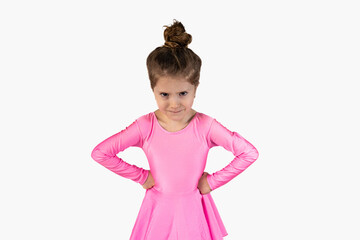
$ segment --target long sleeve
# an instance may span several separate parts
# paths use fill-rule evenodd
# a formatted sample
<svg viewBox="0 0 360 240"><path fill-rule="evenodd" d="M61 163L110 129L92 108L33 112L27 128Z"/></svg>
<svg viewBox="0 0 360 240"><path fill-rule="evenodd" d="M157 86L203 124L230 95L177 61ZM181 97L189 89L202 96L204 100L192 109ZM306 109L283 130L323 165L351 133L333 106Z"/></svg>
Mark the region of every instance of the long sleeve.
<svg viewBox="0 0 360 240"><path fill-rule="evenodd" d="M239 134L235 132L230 131L215 119L213 119L210 128L207 138L208 143L210 148L216 146L222 146L227 150L232 152L235 157L227 166L222 169L211 174L207 175L207 180L212 191L219 187L225 184L231 180L242 172L247 168L257 159L259 154L256 148Z"/></svg>
<svg viewBox="0 0 360 240"><path fill-rule="evenodd" d="M93 150L90 156L97 162L108 169L121 176L132 180L142 185L144 184L148 176L148 171L135 165L131 165L119 158L116 154L123 151L127 148L132 146L137 147L142 147L143 141L142 135L138 124L136 119L134 122L118 133L117 133L106 139L97 145Z"/></svg>

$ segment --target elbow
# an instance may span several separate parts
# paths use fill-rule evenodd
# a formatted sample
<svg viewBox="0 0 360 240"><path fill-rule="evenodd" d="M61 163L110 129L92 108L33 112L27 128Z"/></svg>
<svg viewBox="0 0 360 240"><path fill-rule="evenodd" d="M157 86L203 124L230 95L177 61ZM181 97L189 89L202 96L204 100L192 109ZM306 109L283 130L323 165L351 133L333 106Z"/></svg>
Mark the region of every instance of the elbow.
<svg viewBox="0 0 360 240"><path fill-rule="evenodd" d="M96 146L93 150L91 154L92 159L101 164L103 164L104 161L107 161L116 156L116 153L115 155L111 155L109 154L103 149L98 146Z"/></svg>
<svg viewBox="0 0 360 240"><path fill-rule="evenodd" d="M91 157L94 161L98 162L102 161L103 158L104 160L104 154L102 154L102 152L98 149L96 148L95 147L91 153Z"/></svg>
<svg viewBox="0 0 360 240"><path fill-rule="evenodd" d="M258 158L259 157L259 153L257 149L256 148L252 146L252 148L247 151L245 155L246 155L246 158L249 163L250 161L250 164L254 163Z"/></svg>
<svg viewBox="0 0 360 240"><path fill-rule="evenodd" d="M259 152L256 147L253 146L254 154L256 156L256 160L259 156Z"/></svg>
<svg viewBox="0 0 360 240"><path fill-rule="evenodd" d="M97 159L96 148L92 150L91 154L91 158L96 161L97 161Z"/></svg>
<svg viewBox="0 0 360 240"><path fill-rule="evenodd" d="M252 151L251 155L252 155L253 162L257 160L259 156L259 152L253 145L252 147Z"/></svg>
<svg viewBox="0 0 360 240"><path fill-rule="evenodd" d="M259 155L259 153L257 149L255 147L254 149L254 161L256 161L258 159Z"/></svg>

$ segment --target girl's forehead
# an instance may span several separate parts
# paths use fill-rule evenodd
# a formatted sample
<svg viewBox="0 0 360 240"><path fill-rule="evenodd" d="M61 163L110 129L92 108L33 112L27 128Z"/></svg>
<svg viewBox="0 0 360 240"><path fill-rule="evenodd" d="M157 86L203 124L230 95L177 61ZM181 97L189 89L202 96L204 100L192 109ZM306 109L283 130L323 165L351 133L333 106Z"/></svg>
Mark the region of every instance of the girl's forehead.
<svg viewBox="0 0 360 240"><path fill-rule="evenodd" d="M185 80L180 79L166 78L160 78L157 82L155 88L160 91L167 91L174 92L187 91L191 90L193 87L193 85L184 79Z"/></svg>

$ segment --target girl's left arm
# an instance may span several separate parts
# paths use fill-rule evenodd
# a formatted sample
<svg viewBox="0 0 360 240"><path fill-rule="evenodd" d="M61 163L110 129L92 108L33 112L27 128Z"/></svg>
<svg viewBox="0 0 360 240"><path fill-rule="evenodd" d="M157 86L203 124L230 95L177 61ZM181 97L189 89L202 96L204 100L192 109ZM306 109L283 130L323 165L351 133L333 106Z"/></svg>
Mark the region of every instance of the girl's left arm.
<svg viewBox="0 0 360 240"><path fill-rule="evenodd" d="M219 187L225 184L241 173L251 165L258 158L259 154L256 148L252 144L242 137L239 133L230 131L215 119L213 119L207 138L209 147L220 146L233 153L235 157L227 166L222 169L211 174L207 175L207 180L211 189L214 190Z"/></svg>

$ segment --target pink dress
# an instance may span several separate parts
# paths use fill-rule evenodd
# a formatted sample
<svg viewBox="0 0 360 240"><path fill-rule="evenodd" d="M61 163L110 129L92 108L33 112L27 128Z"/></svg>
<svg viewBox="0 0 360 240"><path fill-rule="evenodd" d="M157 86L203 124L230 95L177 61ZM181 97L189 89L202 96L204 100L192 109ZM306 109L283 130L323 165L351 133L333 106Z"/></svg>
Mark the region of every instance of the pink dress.
<svg viewBox="0 0 360 240"><path fill-rule="evenodd" d="M154 111L140 117L120 132L113 135L97 145L92 152L91 157L100 164L119 175L132 180L142 185L147 179L148 171L135 165L131 165L115 155L129 147L138 147L142 148L148 160L150 169L156 184L150 189L144 190L145 194L129 240L221 240L228 234L210 193L202 195L197 187L198 182L204 171L209 149L216 146L221 146L234 154L235 158L224 168L207 176L207 180L212 191L228 182L249 167L258 157L258 152L255 147L236 132L230 131L213 118L203 113L197 112L186 127L176 132L169 132L159 124Z"/></svg>

